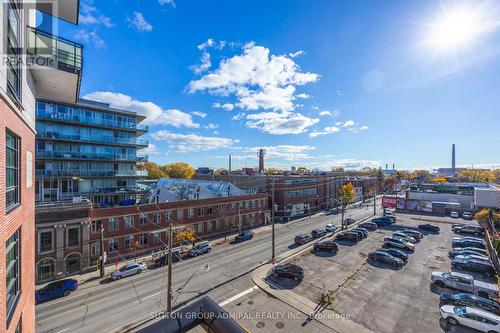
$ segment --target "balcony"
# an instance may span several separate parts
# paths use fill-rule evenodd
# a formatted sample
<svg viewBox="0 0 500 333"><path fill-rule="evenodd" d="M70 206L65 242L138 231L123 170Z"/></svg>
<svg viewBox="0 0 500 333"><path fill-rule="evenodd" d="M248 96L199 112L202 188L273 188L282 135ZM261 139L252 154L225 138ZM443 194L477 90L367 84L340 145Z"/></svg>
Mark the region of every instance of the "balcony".
<svg viewBox="0 0 500 333"><path fill-rule="evenodd" d="M115 121L99 118L86 117L77 115L66 114L57 112L47 112L36 110L36 117L41 119L52 120L52 121L57 120L64 122L71 123L85 124L93 126L111 127L112 128L131 130L141 132L148 132L149 126L140 124L136 124L128 122L123 122Z"/></svg>
<svg viewBox="0 0 500 333"><path fill-rule="evenodd" d="M37 97L53 100L71 103L75 103L78 98L80 86L83 62L83 46L79 44L31 27L27 27L27 53L32 56L27 58L34 80Z"/></svg>
<svg viewBox="0 0 500 333"><path fill-rule="evenodd" d="M52 151L38 150L36 152L36 158L49 159L64 159L87 160L93 160L116 161L124 161L143 162L147 161L147 156L139 156L123 154L98 153L84 152L53 151Z"/></svg>
<svg viewBox="0 0 500 333"><path fill-rule="evenodd" d="M36 170L36 178L49 178L53 177L58 178L58 177L65 178L96 178L119 177L128 177L132 178L137 177L144 177L148 175L147 170L86 170Z"/></svg>
<svg viewBox="0 0 500 333"><path fill-rule="evenodd" d="M78 20L79 8L80 0L55 0L49 1L36 1L36 9L44 13L61 19L74 24L78 24Z"/></svg>
<svg viewBox="0 0 500 333"><path fill-rule="evenodd" d="M83 137L79 135L72 135L62 134L58 132L43 132L41 131L36 134L37 140L38 138L45 139L50 139L62 141L69 141L88 142L100 144L128 145L136 147L148 147L148 140L141 140L133 138L124 138L108 136L103 136Z"/></svg>

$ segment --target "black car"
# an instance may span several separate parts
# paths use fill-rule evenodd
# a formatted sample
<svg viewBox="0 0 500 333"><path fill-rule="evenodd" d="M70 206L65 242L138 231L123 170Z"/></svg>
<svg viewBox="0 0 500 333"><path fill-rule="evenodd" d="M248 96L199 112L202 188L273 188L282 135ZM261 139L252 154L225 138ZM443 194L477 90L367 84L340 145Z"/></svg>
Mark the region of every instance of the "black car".
<svg viewBox="0 0 500 333"><path fill-rule="evenodd" d="M363 232L359 230L350 229L352 230L350 230L348 231L354 233L358 235L358 240L361 240L365 238L365 236Z"/></svg>
<svg viewBox="0 0 500 333"><path fill-rule="evenodd" d="M416 230L410 229L402 229L401 232L407 235L418 239L422 239L423 238L423 234L420 232Z"/></svg>
<svg viewBox="0 0 500 333"><path fill-rule="evenodd" d="M234 242L240 242L252 239L253 237L253 231L249 230L246 230L236 236L235 235Z"/></svg>
<svg viewBox="0 0 500 333"><path fill-rule="evenodd" d="M335 242L331 240L326 240L328 241L319 242L315 244L314 245L314 249L313 247L314 252L321 251L333 252L337 252L338 251L338 247L336 243Z"/></svg>
<svg viewBox="0 0 500 333"><path fill-rule="evenodd" d="M370 222L364 222L360 224L359 225L359 226L368 230L374 230L378 229L378 227L376 223Z"/></svg>
<svg viewBox="0 0 500 333"><path fill-rule="evenodd" d="M440 306L445 305L465 306L477 308L486 311L499 315L500 315L500 305L496 301L472 294L468 293L459 293L455 294L444 292L442 292L440 296Z"/></svg>
<svg viewBox="0 0 500 333"><path fill-rule="evenodd" d="M484 244L482 242L468 239L463 239L459 240L453 240L452 243L452 247L455 248L462 248L467 247L483 249L485 248Z"/></svg>
<svg viewBox="0 0 500 333"><path fill-rule="evenodd" d="M404 264L403 260L400 259L395 257L384 251L376 251L369 254L368 257L370 260L374 261L388 264L394 267L402 267Z"/></svg>
<svg viewBox="0 0 500 333"><path fill-rule="evenodd" d="M359 227L357 227L350 230L355 231L359 231L363 234L363 238L369 237L368 236L369 233L367 229Z"/></svg>
<svg viewBox="0 0 500 333"><path fill-rule="evenodd" d="M395 248L387 247L388 248L384 248L377 250L380 251L386 252L393 256L402 260L405 262L407 262L409 258L409 255L405 252Z"/></svg>
<svg viewBox="0 0 500 333"><path fill-rule="evenodd" d="M326 231L324 228L316 228L318 229L314 229L311 231L311 235L315 240L315 238L319 238L326 235L327 232Z"/></svg>
<svg viewBox="0 0 500 333"><path fill-rule="evenodd" d="M159 267L162 266L164 266L168 264L168 255L166 254L155 260L155 265ZM174 251L176 250L172 251L172 262L176 262L180 260L181 260L181 253L178 251Z"/></svg>
<svg viewBox="0 0 500 333"><path fill-rule="evenodd" d="M378 217L371 220L371 222L375 223L379 227L386 226L392 224L392 220L390 218L386 217Z"/></svg>
<svg viewBox="0 0 500 333"><path fill-rule="evenodd" d="M356 233L349 231L342 233L337 236L336 239L341 240L347 240L356 242L357 241L360 239L360 235Z"/></svg>
<svg viewBox="0 0 500 333"><path fill-rule="evenodd" d="M346 218L348 219L344 219L344 224L346 225L350 225L356 222L356 220L352 218Z"/></svg>
<svg viewBox="0 0 500 333"><path fill-rule="evenodd" d="M461 234L467 234L471 235L482 236L483 234L482 228L478 226L468 225L464 225L464 226L457 228L454 229L455 232Z"/></svg>
<svg viewBox="0 0 500 333"><path fill-rule="evenodd" d="M274 270L273 271L273 275L276 277L283 277L292 278L297 281L302 280L304 277L304 269L301 267L297 265L290 263L286 263L288 264L279 265L275 266Z"/></svg>
<svg viewBox="0 0 500 333"><path fill-rule="evenodd" d="M496 273L494 266L492 264L485 261L473 259L452 259L451 265L453 268L478 272L488 276L494 276Z"/></svg>
<svg viewBox="0 0 500 333"><path fill-rule="evenodd" d="M313 238L310 235L306 234L300 234L302 235L297 235L294 240L296 244L301 245L302 245L311 241L312 241Z"/></svg>
<svg viewBox="0 0 500 333"><path fill-rule="evenodd" d="M488 255L486 251L487 250L482 249L467 247L461 247L463 248L457 247L453 247L449 252L449 257L452 258L456 257L458 255L481 255L486 256Z"/></svg>
<svg viewBox="0 0 500 333"><path fill-rule="evenodd" d="M438 226L431 224L422 224L418 226L419 229L424 230L435 233L439 233L440 232L440 228Z"/></svg>
<svg viewBox="0 0 500 333"><path fill-rule="evenodd" d="M383 217L385 218L389 218L391 221L391 223L396 223L397 218L395 217L397 216L391 215L387 215Z"/></svg>

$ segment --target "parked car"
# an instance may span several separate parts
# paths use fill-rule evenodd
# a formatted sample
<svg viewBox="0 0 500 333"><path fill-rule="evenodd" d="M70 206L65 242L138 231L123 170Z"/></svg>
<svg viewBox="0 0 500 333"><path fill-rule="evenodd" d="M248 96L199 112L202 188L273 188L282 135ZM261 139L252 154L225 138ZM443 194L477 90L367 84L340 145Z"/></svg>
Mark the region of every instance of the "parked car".
<svg viewBox="0 0 500 333"><path fill-rule="evenodd" d="M401 238L389 237L385 237L384 240L384 245L390 247L395 247L406 250L411 251L415 251L415 244L409 242Z"/></svg>
<svg viewBox="0 0 500 333"><path fill-rule="evenodd" d="M392 215L385 215L384 218L387 218L391 220L391 223L396 223L397 218L395 217L397 216L390 214Z"/></svg>
<svg viewBox="0 0 500 333"><path fill-rule="evenodd" d="M447 305L442 305L440 309L441 316L447 320L448 324L455 326L459 324L475 329L482 332L500 332L500 317L492 313L470 307Z"/></svg>
<svg viewBox="0 0 500 333"><path fill-rule="evenodd" d="M453 218L459 218L460 216L458 212L454 211L453 210L450 214L450 217Z"/></svg>
<svg viewBox="0 0 500 333"><path fill-rule="evenodd" d="M321 251L333 252L337 252L338 251L338 247L336 243L332 240L329 240L320 242L314 244L314 249L313 247L314 252Z"/></svg>
<svg viewBox="0 0 500 333"><path fill-rule="evenodd" d="M392 224L392 220L388 217L387 216L383 217L378 217L371 220L371 222L375 223L379 227L386 226Z"/></svg>
<svg viewBox="0 0 500 333"><path fill-rule="evenodd" d="M481 243L483 243L483 239L479 237L475 236L460 236L458 237L454 237L452 238L452 242L455 241L466 241L464 240L475 241Z"/></svg>
<svg viewBox="0 0 500 333"><path fill-rule="evenodd" d="M400 238L405 239L405 240L414 244L418 243L420 240L414 237L408 235L402 232L394 232L392 236L392 237L396 238Z"/></svg>
<svg viewBox="0 0 500 333"><path fill-rule="evenodd" d="M469 234L479 236L483 235L483 232L481 227L472 225L464 225L464 226L457 228L453 229L456 233L463 234Z"/></svg>
<svg viewBox="0 0 500 333"><path fill-rule="evenodd" d="M354 233L358 235L358 240L361 240L365 238L365 235L362 231L358 230L357 230L352 229L348 231Z"/></svg>
<svg viewBox="0 0 500 333"><path fill-rule="evenodd" d="M452 241L452 247L472 247L482 249L486 248L485 247L483 243L475 240L471 240L463 239L461 240L456 240Z"/></svg>
<svg viewBox="0 0 500 333"><path fill-rule="evenodd" d="M133 275L142 273L143 271L147 269L146 265L143 263L129 263L116 270L112 272L110 278L113 280L119 280L119 279Z"/></svg>
<svg viewBox="0 0 500 333"><path fill-rule="evenodd" d="M500 315L500 307L499 303L493 300L479 296L469 293L459 293L455 294L446 292L442 292L440 296L440 306L445 305L465 306L477 308L486 311Z"/></svg>
<svg viewBox="0 0 500 333"><path fill-rule="evenodd" d="M452 260L451 265L454 268L464 270L474 271L478 272L487 276L494 276L496 273L494 266L490 263L483 260L471 259L460 259L456 258Z"/></svg>
<svg viewBox="0 0 500 333"><path fill-rule="evenodd" d="M253 231L249 230L245 230L236 236L235 235L234 242L240 242L252 239L254 234Z"/></svg>
<svg viewBox="0 0 500 333"><path fill-rule="evenodd" d="M404 234L408 235L417 239L421 239L423 238L423 234L420 232L416 230L412 229L403 229L399 232L405 233Z"/></svg>
<svg viewBox="0 0 500 333"><path fill-rule="evenodd" d="M299 245L302 245L309 242L313 239L311 235L305 234L300 234L295 237L294 242Z"/></svg>
<svg viewBox="0 0 500 333"><path fill-rule="evenodd" d="M326 231L324 228L316 228L318 229L314 229L311 231L311 235L313 239L319 238L325 236L327 232Z"/></svg>
<svg viewBox="0 0 500 333"><path fill-rule="evenodd" d="M462 218L466 220L472 220L473 218L473 214L470 212L465 212L462 214Z"/></svg>
<svg viewBox="0 0 500 333"><path fill-rule="evenodd" d="M276 277L283 277L292 278L297 281L302 280L303 280L304 276L304 269L301 267L295 264L289 263L281 265L276 265L273 271L273 275Z"/></svg>
<svg viewBox="0 0 500 333"><path fill-rule="evenodd" d="M435 233L439 233L440 232L440 228L437 226L433 224L422 224L418 226L419 229L424 230Z"/></svg>
<svg viewBox="0 0 500 333"><path fill-rule="evenodd" d="M359 226L368 230L373 230L371 231L378 229L378 227L376 223L370 222L362 222L364 223L360 223Z"/></svg>
<svg viewBox="0 0 500 333"><path fill-rule="evenodd" d="M350 230L354 231L358 231L362 233L363 234L363 238L367 238L369 233L367 229L359 227L356 227Z"/></svg>
<svg viewBox="0 0 500 333"><path fill-rule="evenodd" d="M455 231L455 230L463 227L464 226L469 225L469 223L456 223L452 225L452 230Z"/></svg>
<svg viewBox="0 0 500 333"><path fill-rule="evenodd" d="M328 224L325 226L325 230L328 232L335 232L337 230L337 226L334 224Z"/></svg>
<svg viewBox="0 0 500 333"><path fill-rule="evenodd" d="M155 265L159 267L162 266L164 266L168 264L168 255L166 254L155 260ZM172 262L176 262L180 260L181 260L181 254L179 251L173 250L172 253Z"/></svg>
<svg viewBox="0 0 500 333"><path fill-rule="evenodd" d="M399 259L384 251L375 251L371 253L369 253L368 258L373 261L389 264L390 266L397 267L402 267L404 264L403 260Z"/></svg>
<svg viewBox="0 0 500 333"><path fill-rule="evenodd" d="M344 232L338 235L337 235L336 239L341 240L356 241L360 240L360 235L357 233L349 231L345 232Z"/></svg>
<svg viewBox="0 0 500 333"><path fill-rule="evenodd" d="M188 251L188 255L191 257L196 257L196 256L211 252L212 249L210 243L208 242L205 242L197 244Z"/></svg>
<svg viewBox="0 0 500 333"><path fill-rule="evenodd" d="M481 255L485 257L488 257L486 250L477 248L467 247L459 248L461 247L454 247L449 251L449 255L451 259L458 255L463 255L474 254Z"/></svg>
<svg viewBox="0 0 500 333"><path fill-rule="evenodd" d="M408 261L409 257L410 256L406 253L398 249L390 247L386 247L388 248L384 248L377 250L380 251L386 252L393 256L402 260L406 263Z"/></svg>
<svg viewBox="0 0 500 333"><path fill-rule="evenodd" d="M475 254L466 254L464 255L459 255L455 256L455 259L460 259L465 260L470 259L474 259L482 261L484 261L491 264L491 260L489 257L481 255Z"/></svg>
<svg viewBox="0 0 500 333"><path fill-rule="evenodd" d="M65 296L67 296L78 288L78 281L74 279L65 279L63 280L56 281L48 284L44 287L40 289L35 291L35 300L37 304L50 300L59 298Z"/></svg>
<svg viewBox="0 0 500 333"><path fill-rule="evenodd" d="M442 288L447 287L475 294L482 297L487 298L498 298L498 286L494 283L488 283L483 281L475 280L471 275L458 272L431 272L431 279L437 286Z"/></svg>
<svg viewBox="0 0 500 333"><path fill-rule="evenodd" d="M388 247L394 247L411 251L413 252L415 247L416 246L412 243L400 238L389 237L385 237L384 240L384 245Z"/></svg>
<svg viewBox="0 0 500 333"><path fill-rule="evenodd" d="M356 222L356 220L352 218L348 218L344 219L345 226L346 225L350 225Z"/></svg>

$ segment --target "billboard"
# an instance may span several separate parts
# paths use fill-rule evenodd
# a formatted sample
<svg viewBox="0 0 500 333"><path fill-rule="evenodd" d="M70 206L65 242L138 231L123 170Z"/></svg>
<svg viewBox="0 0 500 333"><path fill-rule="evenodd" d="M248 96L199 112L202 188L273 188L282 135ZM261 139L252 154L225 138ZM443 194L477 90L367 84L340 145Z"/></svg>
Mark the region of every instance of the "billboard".
<svg viewBox="0 0 500 333"><path fill-rule="evenodd" d="M385 196L383 196L382 199L382 207L385 208L393 208L404 209L405 207L405 199L401 198Z"/></svg>

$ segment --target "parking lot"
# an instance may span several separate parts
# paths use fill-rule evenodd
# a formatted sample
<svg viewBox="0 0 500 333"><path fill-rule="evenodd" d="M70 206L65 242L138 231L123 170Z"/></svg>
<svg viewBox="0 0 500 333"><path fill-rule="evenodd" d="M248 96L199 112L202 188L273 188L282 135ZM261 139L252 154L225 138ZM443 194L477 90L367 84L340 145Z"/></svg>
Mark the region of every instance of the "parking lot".
<svg viewBox="0 0 500 333"><path fill-rule="evenodd" d="M431 283L430 276L433 271L449 271L451 260L447 257L451 246L451 240L455 235L451 229L452 223L463 223L461 219L456 219L428 217L431 221L417 220L418 216L397 214L397 223L372 231L367 238L356 243L338 241L339 249L338 253L321 253L317 255L309 252L295 258L293 262L304 268L305 276L304 281L298 282L288 279L270 277L273 283L279 284L282 288L290 290L314 302L318 302L322 293L327 290L333 291L333 308L335 312L349 315L353 328L361 326L372 332L476 332L470 329L462 327L448 327L445 320L440 320L439 305L439 294L443 291L452 291L439 288ZM424 238L416 245L414 253L410 255L408 263L402 268L394 269L382 264L376 264L366 260L369 253L381 247L383 238L404 227L413 228L425 223L432 223L438 225L442 231L437 235L424 232ZM483 281L492 282L493 280L480 277Z"/></svg>

